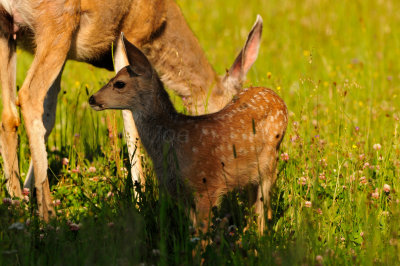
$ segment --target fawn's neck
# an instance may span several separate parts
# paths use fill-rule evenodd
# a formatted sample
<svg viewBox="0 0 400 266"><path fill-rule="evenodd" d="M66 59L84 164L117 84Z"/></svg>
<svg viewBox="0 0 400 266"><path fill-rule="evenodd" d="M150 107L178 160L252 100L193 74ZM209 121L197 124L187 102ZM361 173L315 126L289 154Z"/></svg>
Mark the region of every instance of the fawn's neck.
<svg viewBox="0 0 400 266"><path fill-rule="evenodd" d="M147 88L140 93L142 94L137 96L141 101L136 101L132 105L131 109L138 132L142 142L145 148L151 157L154 157L152 155L160 153L160 148L165 144L164 142L169 141L171 145L174 145L173 139L166 138L167 132L173 130L177 117L180 116L175 109L170 99L161 82L157 77L152 88Z"/></svg>
<svg viewBox="0 0 400 266"><path fill-rule="evenodd" d="M165 186L174 196L177 188L182 191L186 191L185 186L179 176L178 156L177 155L179 142L176 135L179 130L176 126L179 119L184 119L185 116L177 113L172 104L167 93L164 89L160 80L158 80L159 86L145 90L146 96L140 98L144 100L136 104L141 106L132 106L131 111L143 146L149 155L153 162L154 169L161 185Z"/></svg>
<svg viewBox="0 0 400 266"><path fill-rule="evenodd" d="M170 0L166 12L166 22L159 31L159 35L155 38L142 46L144 52L160 75L162 81L167 87L172 89L180 95L184 100L189 110L195 113L204 113L204 107L208 97L215 94L215 90L219 90L220 79L208 61L197 39L187 24L179 8L175 2Z"/></svg>

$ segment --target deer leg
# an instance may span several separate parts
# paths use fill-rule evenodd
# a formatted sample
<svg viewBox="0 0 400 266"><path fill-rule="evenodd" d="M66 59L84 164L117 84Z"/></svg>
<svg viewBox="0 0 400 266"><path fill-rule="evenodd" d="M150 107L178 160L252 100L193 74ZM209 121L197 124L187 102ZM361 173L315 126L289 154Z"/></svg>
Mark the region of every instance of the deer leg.
<svg viewBox="0 0 400 266"><path fill-rule="evenodd" d="M47 96L53 84L58 77L66 60L70 47L73 34L78 27L80 10L80 1L43 1L34 6L35 10L34 14L38 14L34 17L35 23L35 40L37 45L34 59L19 93L19 101L21 108L29 141L33 166L38 209L40 217L47 221L50 216L54 215L54 210L51 199L49 184L47 177L48 162L45 141L46 137L50 131L45 127L52 123L46 123L50 115L48 111L50 106L49 101L52 97ZM46 14L42 16L39 14Z"/></svg>
<svg viewBox="0 0 400 266"><path fill-rule="evenodd" d="M16 42L11 37L1 36L0 39L0 75L2 87L2 99L3 105L2 118L0 130L0 143L4 164L4 170L7 190L12 197L22 197L20 181L19 180L19 169L17 153L18 139L17 132L20 121L18 112L16 106Z"/></svg>
<svg viewBox="0 0 400 266"><path fill-rule="evenodd" d="M57 98L60 90L61 79L62 73L62 69L58 76L50 88L46 96L44 103L44 109L43 122L46 130L45 137L45 141L46 143L48 138L54 126L56 117ZM31 159L27 177L25 180L24 187L32 190L34 183L34 172L33 163Z"/></svg>
<svg viewBox="0 0 400 266"><path fill-rule="evenodd" d="M275 150L266 155L266 161L267 165L266 165L265 169L261 169L259 186L258 187L257 198L255 204L255 211L257 215L258 213L258 218L257 222L259 227L259 231L263 234L265 227L265 207L267 210L267 217L269 221L272 220L271 195L271 189L275 182L277 173L276 172L278 150Z"/></svg>
<svg viewBox="0 0 400 266"><path fill-rule="evenodd" d="M28 75L19 93L19 99L21 107L29 142L31 153L34 176L34 181L36 192L39 214L46 222L50 216L54 214L50 193L49 183L47 177L47 171L48 167L47 156L45 141L52 128L54 121L55 113L51 111L55 109L56 94L57 95L59 86L52 86L53 83L58 83L55 80L59 78L63 64L65 59L58 57L58 54L52 54L50 53L43 58L53 61L52 64L46 64L46 61L39 66L37 62L40 55L36 55L31 67ZM59 67L53 66L57 60Z"/></svg>
<svg viewBox="0 0 400 266"><path fill-rule="evenodd" d="M123 110L122 112L124 124L125 137L128 149L129 158L131 175L133 184L136 182L140 182L144 183L144 178L141 178L142 174L142 170L141 163L139 156L138 147L138 134L134 120L131 111ZM115 54L115 72L117 72L129 64L127 59L123 50L123 44L118 37Z"/></svg>
<svg viewBox="0 0 400 266"><path fill-rule="evenodd" d="M139 157L138 144L138 133L134 122L133 117L131 112L127 110L123 110L122 112L124 124L124 129L126 141L128 149L129 158L131 169L132 182L135 184L135 182L140 182L144 185L144 178L142 178L142 169L141 162Z"/></svg>

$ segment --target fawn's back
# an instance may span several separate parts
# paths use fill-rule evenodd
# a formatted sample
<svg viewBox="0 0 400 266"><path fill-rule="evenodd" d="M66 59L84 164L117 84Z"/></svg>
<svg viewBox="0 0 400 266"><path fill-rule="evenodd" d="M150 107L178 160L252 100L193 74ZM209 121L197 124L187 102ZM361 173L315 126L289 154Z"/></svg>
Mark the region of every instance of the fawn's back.
<svg viewBox="0 0 400 266"><path fill-rule="evenodd" d="M194 117L186 117L177 123L176 128L180 131L188 130L188 138L186 142L181 142L179 149L181 158L179 159L182 176L186 178L195 191L207 190L213 193L209 196L217 198L222 194L235 187L241 187L249 183L257 183L261 172L274 171L273 162L277 160L277 151L282 140L287 126L287 108L283 101L276 93L269 89L261 87L246 88L229 104L219 112L209 115Z"/></svg>

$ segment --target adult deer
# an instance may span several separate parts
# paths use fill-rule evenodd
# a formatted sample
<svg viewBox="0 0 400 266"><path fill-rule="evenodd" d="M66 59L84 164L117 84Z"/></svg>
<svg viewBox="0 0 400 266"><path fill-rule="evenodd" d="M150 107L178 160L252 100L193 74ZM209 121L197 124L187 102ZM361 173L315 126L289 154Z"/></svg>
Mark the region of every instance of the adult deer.
<svg viewBox="0 0 400 266"><path fill-rule="evenodd" d="M54 212L52 204L47 176L48 163L45 142L53 127L62 71L66 60L71 59L90 63L96 66L112 69L111 46L116 43L116 58L115 67L116 72L127 64L120 55L120 46L116 41L121 31L133 42L141 48L158 71L166 85L184 97L188 109L193 112L204 113L206 99L209 113L218 110L226 104L237 91L238 83L231 83L229 79L221 80L207 60L197 40L189 28L177 4L172 0L21 0L0 0L0 67L3 107L0 137L7 188L12 196L21 196L17 155L17 131L20 121L16 107L17 101L21 108L29 141L32 160L24 186L30 186L33 179L36 192L40 216L47 220ZM34 58L16 101L16 48L17 42L20 47L35 54ZM132 116L128 111L123 111L124 124L129 154L132 158L135 153L137 134ZM140 164L135 156L132 160L132 178L139 181ZM255 47L250 48L258 50L258 42Z"/></svg>
<svg viewBox="0 0 400 266"><path fill-rule="evenodd" d="M237 187L243 187L249 184L259 186L255 204L260 232L264 231L264 203L268 210L268 219L272 218L270 203L270 190L275 181L279 147L287 128L287 108L282 99L270 89L258 87L244 89L232 102L219 112L200 116L187 116L179 113L175 110L161 81L144 54L132 44L124 39L127 55L130 65L120 70L112 80L89 99L89 103L95 110L114 109L127 109L132 112L142 143L153 161L155 171L161 185L173 195L196 208L199 220L207 220L212 206L216 205L223 194ZM236 75L241 72L248 62L248 58L239 55L230 70L231 75Z"/></svg>

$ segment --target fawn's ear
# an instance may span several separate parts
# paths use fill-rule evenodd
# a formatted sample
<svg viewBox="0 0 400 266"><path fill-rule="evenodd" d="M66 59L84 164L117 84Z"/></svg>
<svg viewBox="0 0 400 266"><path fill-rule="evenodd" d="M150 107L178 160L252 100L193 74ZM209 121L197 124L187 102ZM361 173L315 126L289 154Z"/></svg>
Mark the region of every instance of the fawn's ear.
<svg viewBox="0 0 400 266"><path fill-rule="evenodd" d="M262 33L263 21L260 15L257 15L257 19L250 32L244 46L235 60L228 72L227 75L231 79L233 79L241 84L245 78L247 73L257 58L260 44L261 37Z"/></svg>
<svg viewBox="0 0 400 266"><path fill-rule="evenodd" d="M121 38L123 49L123 53L127 60L130 66L132 71L139 75L144 75L153 73L152 72L152 68L151 64L145 55L134 45L128 41L125 37L123 33L121 33Z"/></svg>

